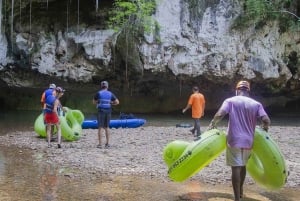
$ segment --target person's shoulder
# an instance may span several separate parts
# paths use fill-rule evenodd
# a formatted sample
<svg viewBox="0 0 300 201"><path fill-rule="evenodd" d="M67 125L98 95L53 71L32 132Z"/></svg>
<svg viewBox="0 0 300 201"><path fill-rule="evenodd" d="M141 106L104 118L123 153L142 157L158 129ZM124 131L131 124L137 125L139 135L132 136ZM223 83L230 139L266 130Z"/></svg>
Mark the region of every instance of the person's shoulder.
<svg viewBox="0 0 300 201"><path fill-rule="evenodd" d="M203 94L198 92L198 93L191 94L193 95L190 97L194 98L199 99L204 99L204 95Z"/></svg>
<svg viewBox="0 0 300 201"><path fill-rule="evenodd" d="M233 97L229 97L224 100L223 103L229 103L237 101L239 99L238 96L231 96Z"/></svg>
<svg viewBox="0 0 300 201"><path fill-rule="evenodd" d="M258 101L253 98L249 96L242 96L244 100L249 101L250 101L260 104Z"/></svg>
<svg viewBox="0 0 300 201"><path fill-rule="evenodd" d="M237 98L232 99L234 100L240 100L250 103L254 104L261 105L261 103L253 98L249 96L233 96Z"/></svg>
<svg viewBox="0 0 300 201"><path fill-rule="evenodd" d="M106 92L115 96L115 95L112 91L108 90L106 90Z"/></svg>
<svg viewBox="0 0 300 201"><path fill-rule="evenodd" d="M97 91L94 95L94 99L97 98L98 98L100 91Z"/></svg>

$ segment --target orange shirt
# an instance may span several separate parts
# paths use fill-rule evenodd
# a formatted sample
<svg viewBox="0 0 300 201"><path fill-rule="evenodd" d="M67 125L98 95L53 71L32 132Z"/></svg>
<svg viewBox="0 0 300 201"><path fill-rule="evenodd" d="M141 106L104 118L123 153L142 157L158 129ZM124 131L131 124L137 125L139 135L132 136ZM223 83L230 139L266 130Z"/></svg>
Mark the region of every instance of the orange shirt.
<svg viewBox="0 0 300 201"><path fill-rule="evenodd" d="M192 113L192 118L200 118L202 117L204 113L205 103L205 99L203 95L204 94L198 93L193 93L190 97L188 101L188 104L191 105Z"/></svg>

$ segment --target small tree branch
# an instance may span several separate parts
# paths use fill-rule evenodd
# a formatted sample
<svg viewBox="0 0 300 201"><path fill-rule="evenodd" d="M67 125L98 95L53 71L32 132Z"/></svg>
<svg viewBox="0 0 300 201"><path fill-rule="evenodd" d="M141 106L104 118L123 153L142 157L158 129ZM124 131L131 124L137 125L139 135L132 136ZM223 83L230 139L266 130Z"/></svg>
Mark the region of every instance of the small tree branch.
<svg viewBox="0 0 300 201"><path fill-rule="evenodd" d="M287 13L294 16L295 17L299 20L300 20L300 17L293 13L289 11L283 10L279 11L273 11L271 12L282 13Z"/></svg>

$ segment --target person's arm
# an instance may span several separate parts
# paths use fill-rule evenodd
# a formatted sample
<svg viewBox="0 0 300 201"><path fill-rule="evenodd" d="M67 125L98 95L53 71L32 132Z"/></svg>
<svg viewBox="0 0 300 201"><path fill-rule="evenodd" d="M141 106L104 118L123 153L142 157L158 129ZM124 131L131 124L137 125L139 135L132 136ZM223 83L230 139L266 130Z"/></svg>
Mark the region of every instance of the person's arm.
<svg viewBox="0 0 300 201"><path fill-rule="evenodd" d="M205 106L205 99L203 95L203 103L202 108L203 106L202 115L203 116L204 116Z"/></svg>
<svg viewBox="0 0 300 201"><path fill-rule="evenodd" d="M118 105L119 104L119 100L116 98L115 100L111 101L111 105Z"/></svg>
<svg viewBox="0 0 300 201"><path fill-rule="evenodd" d="M208 127L208 130L210 130L217 127L217 125L223 118L227 113L226 112L222 110L218 110L218 111L214 116Z"/></svg>
<svg viewBox="0 0 300 201"><path fill-rule="evenodd" d="M63 106L62 105L60 100L58 98L58 108L62 110L63 112L67 112L68 110L68 108Z"/></svg>
<svg viewBox="0 0 300 201"><path fill-rule="evenodd" d="M184 113L189 109L192 107L190 106L192 105L188 104L186 106L182 111L182 113Z"/></svg>
<svg viewBox="0 0 300 201"><path fill-rule="evenodd" d="M268 132L269 126L271 124L270 117L269 119L268 115L264 115L266 116L262 116L261 119L262 122L261 127L263 129L267 132Z"/></svg>
<svg viewBox="0 0 300 201"><path fill-rule="evenodd" d="M44 91L41 97L41 104L42 108L44 108L45 100L45 93Z"/></svg>
<svg viewBox="0 0 300 201"><path fill-rule="evenodd" d="M58 110L57 110L59 106L60 102L57 98L54 103L53 112L56 113L57 117L58 115Z"/></svg>
<svg viewBox="0 0 300 201"><path fill-rule="evenodd" d="M96 95L93 97L92 103L96 105L98 104L98 94L94 94Z"/></svg>

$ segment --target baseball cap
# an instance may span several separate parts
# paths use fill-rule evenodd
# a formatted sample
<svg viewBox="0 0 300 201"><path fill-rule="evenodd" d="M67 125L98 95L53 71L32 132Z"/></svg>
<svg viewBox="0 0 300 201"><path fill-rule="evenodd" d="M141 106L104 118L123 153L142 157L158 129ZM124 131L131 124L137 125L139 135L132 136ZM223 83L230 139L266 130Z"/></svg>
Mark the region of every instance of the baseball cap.
<svg viewBox="0 0 300 201"><path fill-rule="evenodd" d="M49 85L49 88L54 89L56 88L56 85L52 83L52 84Z"/></svg>
<svg viewBox="0 0 300 201"><path fill-rule="evenodd" d="M243 81L239 81L236 86L236 89L247 89L245 90L250 91L250 83L248 81L242 80Z"/></svg>
<svg viewBox="0 0 300 201"><path fill-rule="evenodd" d="M108 88L108 82L106 81L102 81L101 84L101 88L105 87Z"/></svg>

